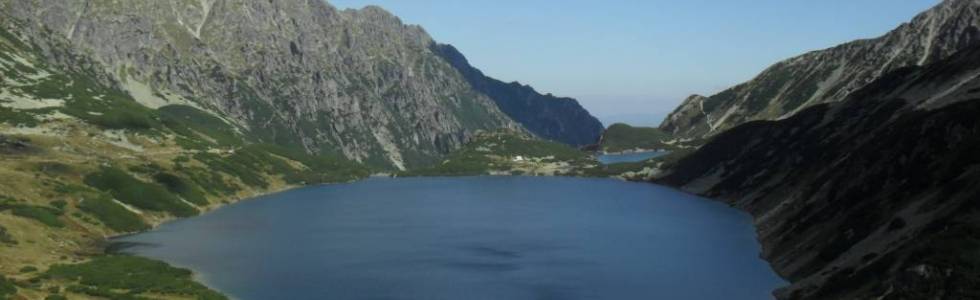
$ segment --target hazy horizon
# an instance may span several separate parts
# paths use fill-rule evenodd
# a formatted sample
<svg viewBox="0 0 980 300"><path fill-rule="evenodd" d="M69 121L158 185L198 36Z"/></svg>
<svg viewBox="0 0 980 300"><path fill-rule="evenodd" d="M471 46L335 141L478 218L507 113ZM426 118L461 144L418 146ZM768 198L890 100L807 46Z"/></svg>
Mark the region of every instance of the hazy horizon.
<svg viewBox="0 0 980 300"><path fill-rule="evenodd" d="M503 1L483 2L440 0L326 0L339 8L360 8L366 5L378 5L399 16L405 23L422 25L438 42L453 44L476 66L492 77L507 81L518 81L532 86L541 92L576 98L591 112L605 123L633 119L643 115L658 118L672 111L683 99L692 94L709 95L750 79L772 64L790 57L857 39L875 37L885 33L939 2L935 0L890 1L886 0L807 2L771 0L747 2L708 0L679 2L662 0L641 1L625 0L606 1L601 4L576 0L557 7L550 1ZM643 125L660 123L655 119Z"/></svg>

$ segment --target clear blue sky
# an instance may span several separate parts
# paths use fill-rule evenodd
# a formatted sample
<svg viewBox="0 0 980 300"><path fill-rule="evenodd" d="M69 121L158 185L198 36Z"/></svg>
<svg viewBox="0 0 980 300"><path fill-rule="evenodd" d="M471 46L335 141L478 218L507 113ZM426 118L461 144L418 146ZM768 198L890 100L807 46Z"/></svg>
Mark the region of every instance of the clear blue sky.
<svg viewBox="0 0 980 300"><path fill-rule="evenodd" d="M749 79L773 63L809 51L828 47L855 39L879 36L939 2L935 0L757 0L743 1L721 0L615 0L595 1L573 0L327 0L340 8L359 8L369 4L381 6L401 17L406 23L422 25L437 41L456 45L473 64L489 75L505 81L518 81L532 85L540 91L578 98L594 114L608 120L636 113L658 119L691 93L710 94Z"/></svg>

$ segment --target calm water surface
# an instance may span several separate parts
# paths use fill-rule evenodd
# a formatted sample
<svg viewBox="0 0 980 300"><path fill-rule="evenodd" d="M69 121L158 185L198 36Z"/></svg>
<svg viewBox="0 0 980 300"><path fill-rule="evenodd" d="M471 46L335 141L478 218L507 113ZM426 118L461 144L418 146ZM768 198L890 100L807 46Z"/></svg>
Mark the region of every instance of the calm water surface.
<svg viewBox="0 0 980 300"><path fill-rule="evenodd" d="M670 152L660 151L647 151L645 152L640 152L620 154L601 154L596 156L599 162L607 165L620 163L639 162L643 161L668 154Z"/></svg>
<svg viewBox="0 0 980 300"><path fill-rule="evenodd" d="M656 185L595 179L506 177L371 179L359 183L305 188L240 203L200 217L169 223L154 231L118 240L140 244L124 251L161 260L196 271L205 283L237 299L771 299L770 291L784 284L758 256L760 251L748 216L732 208Z"/></svg>

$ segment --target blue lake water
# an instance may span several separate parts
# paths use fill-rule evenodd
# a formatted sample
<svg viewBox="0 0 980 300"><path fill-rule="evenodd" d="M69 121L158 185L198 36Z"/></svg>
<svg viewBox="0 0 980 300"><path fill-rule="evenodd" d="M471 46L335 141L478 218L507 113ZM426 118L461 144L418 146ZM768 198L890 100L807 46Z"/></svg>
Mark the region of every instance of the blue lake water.
<svg viewBox="0 0 980 300"><path fill-rule="evenodd" d="M619 154L603 154L597 155L597 158L600 163L607 165L620 163L639 162L643 161L668 154L670 152L658 151L648 151L644 152L640 152Z"/></svg>
<svg viewBox="0 0 980 300"><path fill-rule="evenodd" d="M747 299L771 299L771 291L785 284L759 256L760 251L749 216L725 205L650 184L598 179L509 177L372 179L356 183L303 188L239 203L202 216L168 223L153 231L116 240L136 244L123 251L157 259L194 270L205 283L236 299Z"/></svg>

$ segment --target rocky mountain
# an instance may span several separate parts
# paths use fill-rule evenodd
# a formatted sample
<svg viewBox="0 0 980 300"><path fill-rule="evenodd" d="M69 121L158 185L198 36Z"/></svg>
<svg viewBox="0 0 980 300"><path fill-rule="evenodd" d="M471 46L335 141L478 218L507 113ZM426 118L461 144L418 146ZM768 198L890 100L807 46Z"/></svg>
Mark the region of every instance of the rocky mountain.
<svg viewBox="0 0 980 300"><path fill-rule="evenodd" d="M506 83L484 75L482 71L470 65L466 58L453 46L444 44L432 44L433 51L445 59L464 76L471 85L477 90L493 99L502 111L533 133L541 137L575 146L591 145L597 142L604 128L600 121L594 117L574 99L568 98L561 98L551 95L542 95L529 86L515 82Z"/></svg>
<svg viewBox="0 0 980 300"><path fill-rule="evenodd" d="M505 128L521 129L497 104L539 135L573 143L586 143L598 133L580 129L578 117L593 121L574 101L536 102L528 113L554 112L538 120L532 115L515 115L508 101L526 101L527 94L490 95L432 49L435 43L421 27L403 24L398 18L375 6L357 10L339 10L320 0L257 1L239 0L130 1L50 0L1 0L0 6L8 17L33 24L31 36L49 33L65 37L75 49L102 65L109 77L99 79L104 84L117 86L151 109L172 105L194 106L223 118L256 139L314 153L337 154L378 167L403 169L435 162L442 155L459 147L477 131ZM574 118L556 117L570 111Z"/></svg>
<svg viewBox="0 0 980 300"><path fill-rule="evenodd" d="M663 122L660 128L681 138L698 138L713 135L747 122L755 120L774 120L788 117L811 106L850 99L851 94L886 74L903 67L924 65L943 59L975 42L980 40L980 0L946 0L935 7L919 15L909 22L878 38L855 41L824 50L812 52L777 63L750 81L731 88L710 97L694 96L688 99Z"/></svg>
<svg viewBox="0 0 980 300"><path fill-rule="evenodd" d="M792 281L792 285L776 293L782 299L980 299L980 180L980 77L980 46L972 46L946 59L920 67L899 68L847 96L846 101L813 105L781 121L752 121L716 135L710 142L661 173L656 181L727 202L755 215L765 257L781 275ZM952 1L940 6L941 10L974 2ZM917 22L930 19L928 14Z"/></svg>
<svg viewBox="0 0 980 300"><path fill-rule="evenodd" d="M427 167L487 132L511 131L523 141L550 149L577 150L556 143L540 141L498 108L497 101L477 89L431 46L436 44L421 28L402 24L397 18L374 6L359 10L338 10L319 0L254 1L250 0L156 1L0 0L0 179L0 299L119 298L226 299L193 280L190 272L153 261L105 254L105 237L145 230L173 218L193 216L246 198L308 184L344 182L367 177L371 172Z"/></svg>

